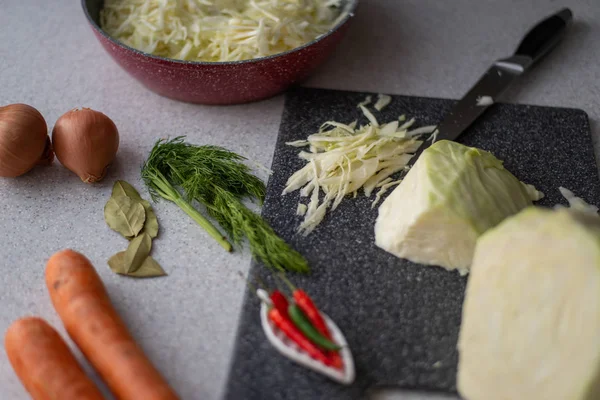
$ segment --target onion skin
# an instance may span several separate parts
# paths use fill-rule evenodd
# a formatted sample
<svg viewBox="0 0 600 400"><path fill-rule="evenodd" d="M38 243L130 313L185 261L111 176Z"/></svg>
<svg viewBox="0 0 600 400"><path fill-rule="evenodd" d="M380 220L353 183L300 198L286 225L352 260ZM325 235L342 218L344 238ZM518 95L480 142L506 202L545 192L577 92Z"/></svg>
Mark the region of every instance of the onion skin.
<svg viewBox="0 0 600 400"><path fill-rule="evenodd" d="M25 174L38 164L47 165L52 163L54 155L48 134L47 124L42 115L37 109L28 105L18 103L0 107L0 177L16 177Z"/></svg>
<svg viewBox="0 0 600 400"><path fill-rule="evenodd" d="M72 110L64 114L57 120L52 133L52 138L55 154L61 164L79 176L84 183L94 183L103 179L108 169L114 160L119 147L119 135L117 127L111 119L102 113L88 108Z"/></svg>

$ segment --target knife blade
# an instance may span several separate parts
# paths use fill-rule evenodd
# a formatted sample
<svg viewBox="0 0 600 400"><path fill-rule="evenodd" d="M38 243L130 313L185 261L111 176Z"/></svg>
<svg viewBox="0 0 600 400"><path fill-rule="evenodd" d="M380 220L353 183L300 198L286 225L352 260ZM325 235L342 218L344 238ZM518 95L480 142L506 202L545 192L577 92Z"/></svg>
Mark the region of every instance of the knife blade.
<svg viewBox="0 0 600 400"><path fill-rule="evenodd" d="M567 28L573 17L572 10L565 8L560 11L548 17L537 24L525 35L514 54L510 57L497 60L484 74L479 80L467 93L463 98L456 103L437 127L436 140L456 140L474 121L478 119L509 86L513 82L557 46L564 36ZM434 142L425 140L419 147L407 165L407 169L412 167L422 152Z"/></svg>

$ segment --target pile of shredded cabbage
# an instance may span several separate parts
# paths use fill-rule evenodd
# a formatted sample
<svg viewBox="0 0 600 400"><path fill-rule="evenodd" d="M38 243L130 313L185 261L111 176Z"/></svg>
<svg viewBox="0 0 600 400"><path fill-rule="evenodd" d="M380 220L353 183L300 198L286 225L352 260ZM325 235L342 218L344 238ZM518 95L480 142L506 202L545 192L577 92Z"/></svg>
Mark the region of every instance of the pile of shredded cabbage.
<svg viewBox="0 0 600 400"><path fill-rule="evenodd" d="M598 216L599 209L597 206L589 204L581 198L576 196L573 192L568 189L563 187L558 187L561 194L568 202L570 208L586 213ZM556 205L555 208L564 208L564 206L560 205Z"/></svg>
<svg viewBox="0 0 600 400"><path fill-rule="evenodd" d="M402 181L392 179L392 175L405 169L406 165L422 142L416 138L424 134L432 134L435 130L436 126L425 126L417 129L409 130L415 122L414 118L401 124L405 119L404 115L394 121L380 125L375 117L362 103L359 106L370 123L357 128L357 121L347 124L331 121L325 122L318 132L303 140L286 143L296 147L309 147L309 151L301 151L298 156L308 163L288 179L283 195L300 189L300 197L310 197L308 205L300 203L297 209L297 214L305 217L298 230L306 235L315 229L325 217L327 210L330 206L333 212L347 195L352 194L356 197L358 191L361 187L368 198L377 189L376 197L372 204L373 208L386 191ZM321 190L323 194L320 199Z"/></svg>
<svg viewBox="0 0 600 400"><path fill-rule="evenodd" d="M337 25L347 14L340 11L341 0L106 0L101 15L101 26L109 35L129 46L154 55L181 60L216 62L247 60L281 53L301 46L317 38Z"/></svg>

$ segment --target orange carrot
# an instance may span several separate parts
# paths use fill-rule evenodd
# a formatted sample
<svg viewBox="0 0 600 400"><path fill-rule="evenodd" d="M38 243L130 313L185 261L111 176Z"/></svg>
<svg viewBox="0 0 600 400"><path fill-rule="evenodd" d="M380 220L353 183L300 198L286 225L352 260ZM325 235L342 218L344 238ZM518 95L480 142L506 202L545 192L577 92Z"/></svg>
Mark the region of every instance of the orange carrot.
<svg viewBox="0 0 600 400"><path fill-rule="evenodd" d="M102 395L99 390L85 373L59 334L47 323L42 319L35 317L27 317L15 321L8 329L5 336L5 347L10 363L26 389L34 400L103 400Z"/></svg>
<svg viewBox="0 0 600 400"><path fill-rule="evenodd" d="M121 400L176 400L178 396L148 359L141 348L137 345L124 323L112 305L107 292L98 274L86 257L71 250L65 250L52 256L46 266L46 283L53 305L63 322L68 333L87 358L103 378L115 396Z"/></svg>

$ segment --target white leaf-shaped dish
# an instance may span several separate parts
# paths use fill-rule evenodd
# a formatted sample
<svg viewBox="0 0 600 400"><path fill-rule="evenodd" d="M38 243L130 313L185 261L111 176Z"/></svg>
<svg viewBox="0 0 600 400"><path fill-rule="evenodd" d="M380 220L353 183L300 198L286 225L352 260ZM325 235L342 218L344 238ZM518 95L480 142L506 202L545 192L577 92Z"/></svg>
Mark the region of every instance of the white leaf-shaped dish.
<svg viewBox="0 0 600 400"><path fill-rule="evenodd" d="M270 343L283 355L303 366L322 374L339 383L347 385L351 384L355 378L355 368L351 352L345 338L340 330L334 322L325 314L321 313L331 333L333 341L342 347L340 353L343 363L343 370L327 366L311 357L286 336L282 331L273 324L268 317L269 307L264 301L261 304L261 323L265 334Z"/></svg>

